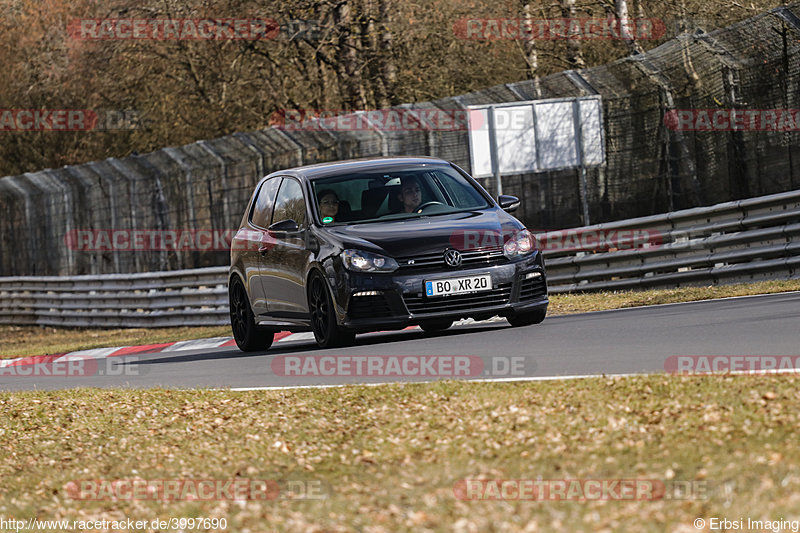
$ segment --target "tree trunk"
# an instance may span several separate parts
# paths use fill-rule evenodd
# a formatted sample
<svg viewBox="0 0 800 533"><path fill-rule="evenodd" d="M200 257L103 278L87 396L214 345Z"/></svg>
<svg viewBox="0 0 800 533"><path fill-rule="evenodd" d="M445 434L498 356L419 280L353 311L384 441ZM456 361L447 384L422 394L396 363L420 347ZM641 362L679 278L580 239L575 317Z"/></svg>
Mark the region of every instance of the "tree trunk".
<svg viewBox="0 0 800 533"><path fill-rule="evenodd" d="M381 53L378 55L381 59L381 74L387 101L381 104L383 106L388 106L396 103L395 87L396 83L396 68L393 49L393 35L390 28L389 19L391 10L389 0L378 0L380 30L381 34L380 39Z"/></svg>
<svg viewBox="0 0 800 533"><path fill-rule="evenodd" d="M361 75L365 82L366 102L370 107L386 107L386 94L380 70L380 53L379 38L376 26L374 9L371 1L367 0L363 10L358 17L361 41L361 49L365 52L363 57L366 76Z"/></svg>
<svg viewBox="0 0 800 533"><path fill-rule="evenodd" d="M582 52L582 45L581 36L575 32L580 31L571 24L570 25L570 33L566 43L568 54L568 61L573 68L585 68L586 64ZM575 0L560 0L561 4L562 16L567 19L569 24L577 18Z"/></svg>
<svg viewBox="0 0 800 533"><path fill-rule="evenodd" d="M525 61L527 66L526 70L528 78L533 80L534 92L537 99L541 97L541 89L538 77L538 54L534 38L523 40L523 48ZM533 17L531 11L531 5L528 1L523 4L523 15L528 24L532 24Z"/></svg>
<svg viewBox="0 0 800 533"><path fill-rule="evenodd" d="M354 33L357 27L352 22L352 13L350 0L345 0L334 11L335 22L339 33L337 58L335 59L340 83L340 87L344 107L348 109L366 109L366 100L361 71L358 64L358 40Z"/></svg>
<svg viewBox="0 0 800 533"><path fill-rule="evenodd" d="M616 13L620 27L620 34L632 53L639 53L643 51L636 41L634 33L635 29L631 27L632 22L630 18L627 2L627 0L615 0Z"/></svg>

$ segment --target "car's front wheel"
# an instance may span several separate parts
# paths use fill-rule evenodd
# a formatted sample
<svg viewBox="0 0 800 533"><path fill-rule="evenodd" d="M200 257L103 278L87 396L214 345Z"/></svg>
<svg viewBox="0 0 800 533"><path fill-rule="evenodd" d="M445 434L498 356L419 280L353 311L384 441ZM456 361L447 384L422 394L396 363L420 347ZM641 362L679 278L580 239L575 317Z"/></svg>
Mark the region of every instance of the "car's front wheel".
<svg viewBox="0 0 800 533"><path fill-rule="evenodd" d="M234 339L239 349L246 352L262 350L267 350L272 344L274 337L274 332L260 328L256 324L247 293L241 280L237 277L231 283L229 290L230 318Z"/></svg>
<svg viewBox="0 0 800 533"><path fill-rule="evenodd" d="M310 277L308 289L308 302L312 328L317 344L322 348L329 348L342 346L350 344L354 341L355 333L342 328L337 324L333 302L323 277L319 273L315 273Z"/></svg>
<svg viewBox="0 0 800 533"><path fill-rule="evenodd" d="M518 327L542 323L541 322L545 319L546 314L546 310L538 310L530 312L519 313L506 317L511 326Z"/></svg>

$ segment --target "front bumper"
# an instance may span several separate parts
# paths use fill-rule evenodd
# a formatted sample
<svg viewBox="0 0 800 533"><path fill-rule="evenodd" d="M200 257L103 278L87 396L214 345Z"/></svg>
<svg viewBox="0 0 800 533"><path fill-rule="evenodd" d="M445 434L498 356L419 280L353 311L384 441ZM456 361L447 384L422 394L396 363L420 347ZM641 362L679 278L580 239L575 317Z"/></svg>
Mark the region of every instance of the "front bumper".
<svg viewBox="0 0 800 533"><path fill-rule="evenodd" d="M378 328L395 329L434 320L456 320L464 318L484 319L497 315L504 316L546 309L548 305L545 271L540 251L536 251L528 257L514 261L505 261L498 264L466 268L427 270L418 272L401 270L385 274L372 274L347 271L342 267L336 269L335 279L331 279L336 302L338 324L349 329L366 331ZM462 295L430 297L425 296L424 281L470 276L480 274L491 274L492 290Z"/></svg>

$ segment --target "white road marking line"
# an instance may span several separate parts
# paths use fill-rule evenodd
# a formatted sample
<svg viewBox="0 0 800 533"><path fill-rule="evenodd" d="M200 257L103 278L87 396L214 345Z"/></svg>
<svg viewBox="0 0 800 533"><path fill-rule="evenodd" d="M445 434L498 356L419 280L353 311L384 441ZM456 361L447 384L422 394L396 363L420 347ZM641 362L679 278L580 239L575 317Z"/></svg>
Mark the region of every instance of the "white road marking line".
<svg viewBox="0 0 800 533"><path fill-rule="evenodd" d="M372 386L406 384L424 384L435 383L439 381L480 382L511 382L568 380L593 378L602 377L627 377L649 375L645 373L640 374L605 374L558 376L537 376L505 378L482 378L464 379L444 378L437 380L413 381L395 381L375 383L357 383L359 382L340 384L312 385L280 386L246 387L234 388L221 388L215 390L227 390L240 392L264 390L284 390L318 388L330 388L350 386Z"/></svg>
<svg viewBox="0 0 800 533"><path fill-rule="evenodd" d="M353 386L375 386L417 384L427 384L448 380L478 383L483 382L538 382L575 380L597 378L626 378L642 376L687 377L725 377L729 375L793 374L800 374L800 369L791 368L759 371L751 371L747 370L726 372L721 374L690 374L652 373L631 373L575 375L559 376L534 376L524 377L457 379L449 378L437 380L415 381L398 381L374 383L356 383L313 385L275 386L224 388L218 388L213 390L225 390L239 392L266 390L320 389Z"/></svg>

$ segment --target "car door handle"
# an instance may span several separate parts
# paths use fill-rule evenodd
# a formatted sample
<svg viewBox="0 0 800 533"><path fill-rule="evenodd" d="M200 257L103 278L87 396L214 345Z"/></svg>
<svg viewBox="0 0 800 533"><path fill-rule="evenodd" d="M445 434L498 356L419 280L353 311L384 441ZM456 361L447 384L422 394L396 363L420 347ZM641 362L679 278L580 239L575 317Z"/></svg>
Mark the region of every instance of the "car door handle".
<svg viewBox="0 0 800 533"><path fill-rule="evenodd" d="M262 246L258 248L258 252L263 256L269 251L270 247L268 246Z"/></svg>

